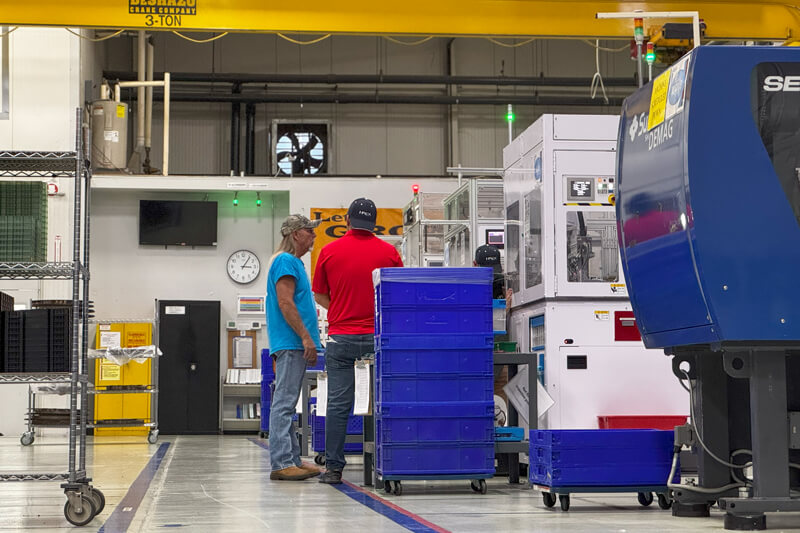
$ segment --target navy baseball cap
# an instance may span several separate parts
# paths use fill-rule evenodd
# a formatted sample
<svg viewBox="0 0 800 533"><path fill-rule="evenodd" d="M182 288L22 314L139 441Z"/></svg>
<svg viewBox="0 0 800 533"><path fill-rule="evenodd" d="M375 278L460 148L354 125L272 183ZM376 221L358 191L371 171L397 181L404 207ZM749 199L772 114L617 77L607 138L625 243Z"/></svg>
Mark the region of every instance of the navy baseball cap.
<svg viewBox="0 0 800 533"><path fill-rule="evenodd" d="M478 247L475 254L475 262L478 266L489 267L495 267L500 265L501 259L501 255L499 250L497 247L490 245L483 245Z"/></svg>
<svg viewBox="0 0 800 533"><path fill-rule="evenodd" d="M377 210L373 201L366 198L358 198L350 204L347 214L349 218L350 224L354 229L360 229L369 231L373 231L376 223L377 214Z"/></svg>

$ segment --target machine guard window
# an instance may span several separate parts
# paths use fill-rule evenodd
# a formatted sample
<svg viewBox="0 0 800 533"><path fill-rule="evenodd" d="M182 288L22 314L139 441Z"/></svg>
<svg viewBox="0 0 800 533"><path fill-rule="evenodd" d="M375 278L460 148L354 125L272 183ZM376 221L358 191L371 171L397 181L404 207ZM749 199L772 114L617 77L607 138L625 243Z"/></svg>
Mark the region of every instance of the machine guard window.
<svg viewBox="0 0 800 533"><path fill-rule="evenodd" d="M526 289L542 284L542 250L543 246L542 233L542 201L541 188L536 187L525 196L525 211L528 217L525 238L525 269L526 274L525 283Z"/></svg>
<svg viewBox="0 0 800 533"><path fill-rule="evenodd" d="M519 201L515 201L508 206L506 212L506 271L508 278L508 283L514 294L520 291L519 269L520 239L520 214Z"/></svg>
<svg viewBox="0 0 800 533"><path fill-rule="evenodd" d="M566 212L566 226L567 278L569 282L615 282L619 280L619 250L616 231L616 223L613 212L576 210Z"/></svg>

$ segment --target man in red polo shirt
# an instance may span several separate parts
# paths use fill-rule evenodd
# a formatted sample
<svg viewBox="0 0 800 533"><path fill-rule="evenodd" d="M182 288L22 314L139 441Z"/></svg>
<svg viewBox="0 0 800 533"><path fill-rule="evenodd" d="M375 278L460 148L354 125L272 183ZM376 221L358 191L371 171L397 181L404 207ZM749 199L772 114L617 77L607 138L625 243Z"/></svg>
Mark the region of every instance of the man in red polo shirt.
<svg viewBox="0 0 800 533"><path fill-rule="evenodd" d="M318 256L312 287L316 302L328 310L329 336L325 353L328 376L328 397L325 430L325 447L327 472L320 477L320 483L341 484L342 471L345 465L344 448L348 418L353 408L354 396L354 362L363 356L374 352L374 291L371 272L378 268L404 266L395 247L373 235L377 214L375 204L367 198L358 198L351 203L345 218L348 231L344 236L324 247Z"/></svg>

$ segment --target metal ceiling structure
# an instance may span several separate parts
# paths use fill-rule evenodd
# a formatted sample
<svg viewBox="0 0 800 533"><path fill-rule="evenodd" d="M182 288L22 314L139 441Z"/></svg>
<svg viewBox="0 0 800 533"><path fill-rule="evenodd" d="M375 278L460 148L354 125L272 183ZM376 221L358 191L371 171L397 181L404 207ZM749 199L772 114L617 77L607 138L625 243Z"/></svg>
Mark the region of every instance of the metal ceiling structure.
<svg viewBox="0 0 800 533"><path fill-rule="evenodd" d="M0 24L12 26L34 25L89 28L281 33L444 36L575 38L631 38L632 21L615 19L598 20L595 16L597 12L648 11L697 11L707 24L706 40L794 41L800 36L800 8L793 3L758 0L643 2L624 1L490 0L405 0L401 2L377 2L373 0L306 0L300 3L268 2L261 0L74 0L67 2L60 0L0 0ZM651 20L656 25L666 21Z"/></svg>

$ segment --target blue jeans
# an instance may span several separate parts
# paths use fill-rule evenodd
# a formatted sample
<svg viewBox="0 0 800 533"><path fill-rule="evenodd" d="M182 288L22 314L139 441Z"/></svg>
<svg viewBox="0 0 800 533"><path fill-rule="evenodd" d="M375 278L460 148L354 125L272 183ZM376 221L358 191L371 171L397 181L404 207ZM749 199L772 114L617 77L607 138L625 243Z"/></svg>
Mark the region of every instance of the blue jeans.
<svg viewBox="0 0 800 533"><path fill-rule="evenodd" d="M269 430L269 442L271 466L272 470L280 470L293 466L300 466L302 462L300 456L300 446L292 419L296 411L296 405L300 396L302 384L305 375L306 365L302 350L279 350L273 354L276 361L276 378L270 413Z"/></svg>
<svg viewBox="0 0 800 533"><path fill-rule="evenodd" d="M371 333L364 335L331 335L327 344L325 353L328 378L328 398L325 425L325 444L326 466L328 470L342 471L346 463L344 453L344 449L348 419L353 409L355 384L354 373L354 361L374 352L374 337Z"/></svg>

